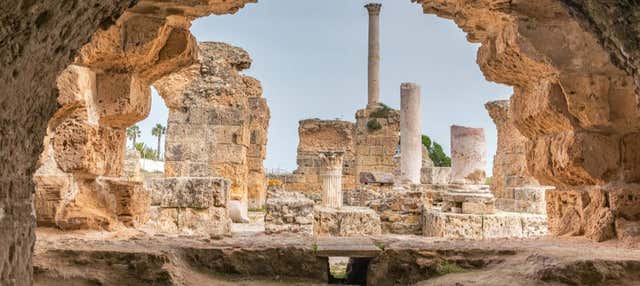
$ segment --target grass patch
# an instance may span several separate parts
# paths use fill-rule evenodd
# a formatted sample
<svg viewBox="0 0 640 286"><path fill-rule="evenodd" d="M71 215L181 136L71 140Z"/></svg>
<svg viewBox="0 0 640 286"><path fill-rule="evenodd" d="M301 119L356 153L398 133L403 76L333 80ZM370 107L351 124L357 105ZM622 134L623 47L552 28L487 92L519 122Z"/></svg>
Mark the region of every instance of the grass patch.
<svg viewBox="0 0 640 286"><path fill-rule="evenodd" d="M317 253L318 249L318 245L315 243L313 244L312 245L312 251L315 253Z"/></svg>
<svg viewBox="0 0 640 286"><path fill-rule="evenodd" d="M383 251L385 250L385 244L381 242L377 242L376 241L375 246L378 248Z"/></svg>
<svg viewBox="0 0 640 286"><path fill-rule="evenodd" d="M467 271L456 263L451 261L445 260L439 265L438 269L438 273L442 275L453 273L459 273Z"/></svg>

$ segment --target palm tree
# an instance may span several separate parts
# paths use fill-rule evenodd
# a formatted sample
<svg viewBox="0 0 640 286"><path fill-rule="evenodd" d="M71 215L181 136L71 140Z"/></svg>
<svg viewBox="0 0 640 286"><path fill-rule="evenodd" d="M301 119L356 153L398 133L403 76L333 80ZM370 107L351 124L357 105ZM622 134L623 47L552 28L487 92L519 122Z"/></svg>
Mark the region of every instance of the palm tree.
<svg viewBox="0 0 640 286"><path fill-rule="evenodd" d="M134 125L126 129L126 135L128 139L132 140L132 144L134 147L135 149L136 143L136 139L141 137L141 132L138 126L136 125Z"/></svg>
<svg viewBox="0 0 640 286"><path fill-rule="evenodd" d="M160 154L161 138L166 132L166 127L165 127L159 123L155 125L152 130L152 135L157 137L158 138L157 145L157 156L155 156L159 159L160 158Z"/></svg>

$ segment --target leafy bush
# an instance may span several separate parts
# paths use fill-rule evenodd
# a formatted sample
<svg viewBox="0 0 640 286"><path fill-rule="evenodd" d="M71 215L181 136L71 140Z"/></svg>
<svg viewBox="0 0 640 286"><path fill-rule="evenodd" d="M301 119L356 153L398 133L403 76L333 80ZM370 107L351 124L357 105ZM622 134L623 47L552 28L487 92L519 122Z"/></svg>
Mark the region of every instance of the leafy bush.
<svg viewBox="0 0 640 286"><path fill-rule="evenodd" d="M382 126L378 120L374 118L371 118L367 123L367 127L370 131L374 131L378 130L382 128Z"/></svg>
<svg viewBox="0 0 640 286"><path fill-rule="evenodd" d="M422 135L422 144L427 148L430 158L433 162L435 167L451 167L451 159L443 150L442 146L436 142L432 142L432 140L426 135Z"/></svg>

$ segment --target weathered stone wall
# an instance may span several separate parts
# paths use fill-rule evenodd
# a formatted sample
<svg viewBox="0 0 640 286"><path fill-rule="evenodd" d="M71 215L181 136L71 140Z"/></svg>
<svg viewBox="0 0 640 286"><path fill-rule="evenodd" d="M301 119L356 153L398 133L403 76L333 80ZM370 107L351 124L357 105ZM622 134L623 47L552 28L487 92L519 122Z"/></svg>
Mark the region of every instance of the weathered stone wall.
<svg viewBox="0 0 640 286"><path fill-rule="evenodd" d="M369 108L356 111L356 122L354 140L354 150L356 159L355 168L355 175L359 174L363 172L385 172L393 174L395 170L394 155L398 149L400 130L400 115L398 111L382 105L379 105Z"/></svg>
<svg viewBox="0 0 640 286"><path fill-rule="evenodd" d="M537 181L528 173L526 162L526 148L527 138L522 136L510 118L512 118L509 100L486 102L485 107L496 125L498 133L498 143L493 165L493 174L491 180L491 189L496 199L501 199L509 197L507 193L509 188L533 185L539 185Z"/></svg>
<svg viewBox="0 0 640 286"><path fill-rule="evenodd" d="M355 170L355 154L353 150L353 140L354 124L347 121L333 120L307 119L299 121L298 135L299 133L299 142L297 150L297 169L289 176L282 178L284 182L283 190L307 193L311 193L310 196L317 194L318 198L322 188L322 182L320 178L320 152L330 150L344 150L342 189L351 189L355 188L356 181Z"/></svg>
<svg viewBox="0 0 640 286"><path fill-rule="evenodd" d="M170 108L165 147L165 177L193 176L198 177L217 176L231 179L231 195L246 203L248 199L248 185L250 181L254 191L264 190L265 186L262 164L265 156L266 130L268 126L269 112L265 101L260 98L262 91L261 84L255 79L238 73L250 67L252 61L244 50L222 43L207 42L198 44L198 63L159 80L153 83Z"/></svg>
<svg viewBox="0 0 640 286"><path fill-rule="evenodd" d="M550 230L557 235L584 235L597 241L628 235L628 231L613 226L640 224L640 210L626 207L636 205L640 195L636 186L639 161L636 135L640 128L637 119L640 115L637 108L637 61L634 57L638 52L637 43L638 34L633 23L638 23L638 17L632 15L640 9L639 4L622 1L613 3L602 1L483 1L471 3L463 1L420 1L425 12L452 19L467 33L470 41L482 44L478 52L478 63L487 79L514 86L514 94L510 101L514 125L527 140L526 153L528 170L541 184L557 186L557 190L547 191L547 209ZM614 24L610 19L625 19Z"/></svg>
<svg viewBox="0 0 640 286"><path fill-rule="evenodd" d="M249 172L247 185L248 201L248 207L254 209L263 209L266 198L267 180L263 162L266 158L267 133L270 117L270 111L267 104L266 99L258 97L250 97L249 100L250 117L249 121L250 135L250 143L247 156L247 160Z"/></svg>

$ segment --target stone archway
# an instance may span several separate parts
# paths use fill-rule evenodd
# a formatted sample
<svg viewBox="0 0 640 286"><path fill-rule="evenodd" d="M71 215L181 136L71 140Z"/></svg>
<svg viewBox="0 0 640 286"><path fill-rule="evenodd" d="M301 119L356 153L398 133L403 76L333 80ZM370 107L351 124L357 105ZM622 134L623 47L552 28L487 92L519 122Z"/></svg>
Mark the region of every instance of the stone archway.
<svg viewBox="0 0 640 286"><path fill-rule="evenodd" d="M564 211L549 212L556 233L587 234L597 240L611 237L609 229L614 223L623 225L620 219L638 219L637 183L640 161L636 155L638 130L636 90L640 85L639 64L640 55L637 11L640 6L634 1L580 1L576 0L508 1L418 0L427 13L454 20L469 36L470 41L483 43L478 55L478 62L488 80L514 85L515 89L512 106L521 111L514 120L521 133L528 138L528 166L533 175L542 182L552 182L562 188L550 195L550 207L562 204ZM97 48L117 47L135 54L141 49L154 47L143 45L154 35L153 31L132 29L130 34L101 38L127 19L161 24L173 16L189 19L214 13L232 13L250 1L198 1L182 4L175 1L161 2L148 0L134 1L45 1L38 3L26 0L0 8L0 42L3 48L0 52L4 72L0 73L0 88L5 94L0 100L0 136L2 164L0 168L0 241L0 284L31 284L31 258L34 240L35 219L32 212L33 173L42 150L48 122L58 107L55 79L83 51L77 52L92 36ZM162 69L142 74L142 78L151 78L163 73ZM112 71L131 79L130 69Z"/></svg>

